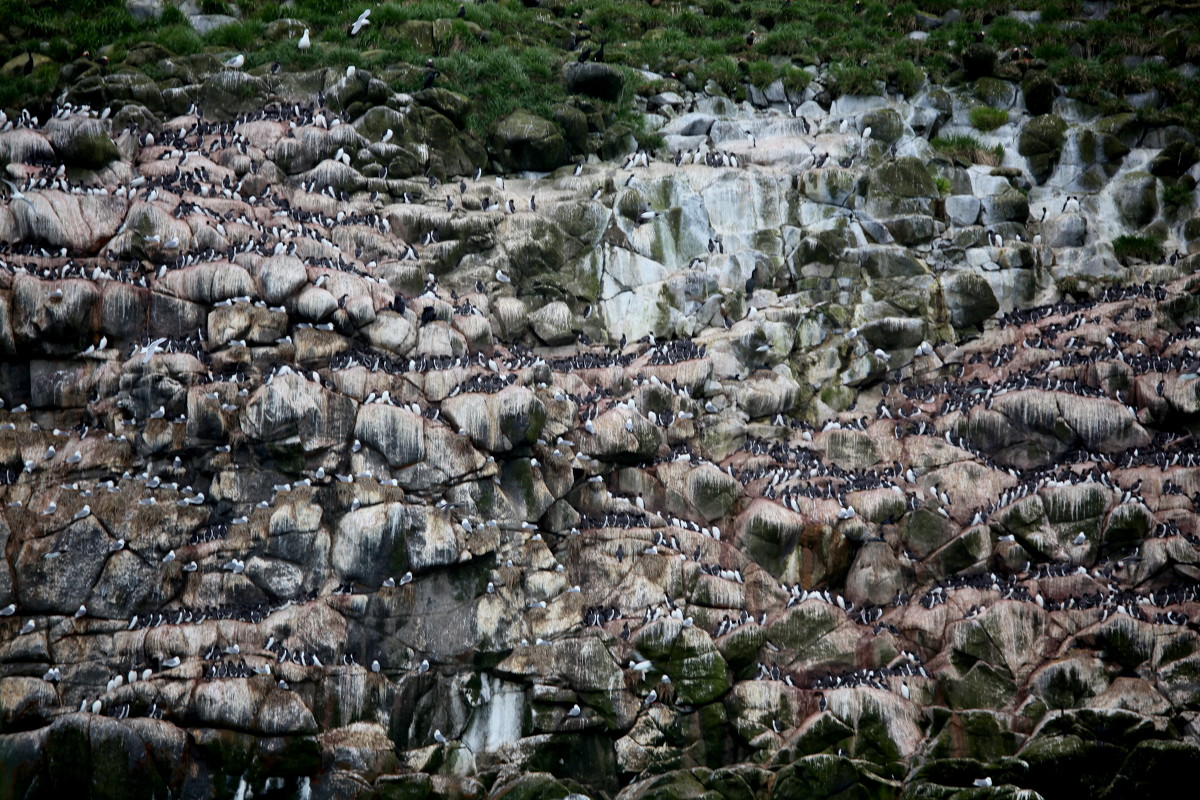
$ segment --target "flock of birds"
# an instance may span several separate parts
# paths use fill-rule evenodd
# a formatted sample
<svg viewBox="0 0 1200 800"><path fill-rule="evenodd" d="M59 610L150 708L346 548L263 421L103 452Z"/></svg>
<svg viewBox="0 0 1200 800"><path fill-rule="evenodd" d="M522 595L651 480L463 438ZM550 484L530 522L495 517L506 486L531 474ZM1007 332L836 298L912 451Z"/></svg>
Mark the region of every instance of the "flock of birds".
<svg viewBox="0 0 1200 800"><path fill-rule="evenodd" d="M1020 544L1001 519L1012 504L1065 485L1101 486L1112 505L1143 505L1156 522L1146 541L1109 546L1080 531L1054 560L1010 566L1001 559L897 593L888 605L859 605L827 587L780 584L749 559L723 525L656 510L654 500L612 492L612 465L589 455L601 415L618 415L629 434L640 417L667 433L672 445L635 465L653 475L661 465L700 467L707 458L680 439L736 410L725 392L702 392L677 380L676 366L709 358L705 341L624 339L610 348L582 338L572 354L543 353L516 342L461 356L396 355L358 345L304 368L276 361L214 368L207 335L146 337L126 345L101 339L79 353L80 360L111 356L144 367L169 354L191 354L206 367L197 377L224 414L241 414L257 387L290 375L341 392L340 373L370 374L392 386L354 400L403 407L433 425L448 425L436 403L403 389L406 375L450 372L455 377L449 396L495 394L518 384L531 386L546 400L573 405L573 429L531 447L531 466L566 462L578 485L592 484L597 507L563 532L479 513L468 504L431 499L430 511L451 521L465 543L481 531L499 531L504 538L484 593L523 603L531 619L576 594L586 601L569 636L602 635L623 667L636 675L643 708L668 699L670 679L635 649L638 629L665 619L706 630L718 642L750 625L767 630L796 608L819 603L835 608L865 636L893 638L901 655L887 664L790 667L804 655L785 652L769 641L748 679L776 680L819 697L834 689L895 690L910 699L910 681L936 680L935 652L924 651L906 636L906 615L953 604L962 593L962 619L975 619L997 603L1018 602L1101 621L1118 614L1152 625L1189 626L1200 587L1139 570L1147 540L1180 538L1194 548L1200 491L1184 496L1200 454L1191 436L1160 433L1153 446L1106 453L1077 448L1051 467L1023 468L1005 464L972 440L962 421L1007 393L1052 392L1071 398L1114 398L1135 416L1200 374L1200 325L1163 335L1155 311L1173 289L1143 284L1108 289L1095 300L1019 310L1003 316L989 341L950 365L940 361L952 348L924 343L881 384L873 416L848 413L817 426L781 415L757 423L738 452L716 464L741 487L743 505L760 502L855 533L857 545L879 542L892 546L913 575L922 575L922 559L899 544L902 517L924 508L963 529L990 525L998 549ZM382 285L376 269L383 258L419 261L447 235L432 212L412 235L421 247L399 237L378 205L395 194L453 214L466 212L467 178L458 181L459 201L437 193L437 178L391 185L384 179L364 196L317 185L253 188L264 151L239 129L254 121L327 131L347 123L318 101L310 105L277 105L226 123L205 121L201 108L156 134L126 129L141 147L141 173L118 188L79 183L44 154L29 160L21 186L9 181L10 203L37 213L30 195L57 192L107 194L164 208L191 233L189 240L122 229L103 255L75 253L33 242L0 243L3 268L47 280L123 281L148 288L172 271L246 256L299 256L318 287L339 272ZM115 496L130 508L162 503L205 509L208 519L152 558L165 575L244 574L257 545L248 533L296 492L332 497L339 485L363 484L382 496L404 497L398 478L351 465L366 445L354 438L339 469L307 469L243 508L211 499L214 467L174 453L159 458L139 456L133 440L150 425L185 424L183 409L161 406L142 415L93 389L92 404L70 427L45 429L24 403L0 412L0 435L34 456L6 466L0 482L7 513L56 532L41 564L50 571L71 548L70 526L112 509ZM390 681L454 666L432 663L415 641L401 664L334 642L291 641L268 632L287 608L338 604L345 595L383 593L403 605L407 585L420 578L410 572L370 585L334 578L284 599L195 606L176 600L132 614L124 633L233 621L247 625L245 640L214 642L202 652L158 652L114 668L103 686L72 681L72 665L47 663L42 678L60 687L65 707L119 718L176 714L129 687L165 679L273 681L281 690L322 678L332 670L362 670ZM570 583L575 569L562 554L573 539L593 548L614 575L628 574L644 561L677 559L702 576L739 585L771 582L768 605L720 610L671 594L634 608L619 588ZM976 494L899 462L861 469L839 466L822 456L829 434L838 430L862 431L909 446L949 448L999 476L1004 488L981 504L961 499ZM441 286L432 272L415 298L396 293L391 311L418 310L421 327L480 312L486 295L502 290L512 279L498 268L462 296ZM83 604L65 621L12 604L0 610L15 635L106 634ZM569 587L553 598L521 591L522 549L534 542L553 550L550 570L567 575ZM1156 377L1154 397L1129 396L1098 377L1102 366ZM92 459L95 439L124 447L132 469L107 475ZM714 150L675 154L675 166L739 167L734 154ZM519 208L499 177L496 199L475 174L480 210ZM250 468L254 460L247 446L226 442L214 446L227 468ZM346 314L294 324L354 336ZM348 248L330 233L339 226L358 229L360 244ZM876 519L879 493L898 497L901 509ZM651 154L638 150L622 166L630 171L651 166ZM128 548L152 555L135 540L114 539L105 558ZM221 166L224 155L250 159L243 175ZM219 302L287 311L247 296ZM0 127L40 127L25 113ZM370 24L368 9L349 28L353 36ZM39 494L57 483L59 500L42 503ZM668 400L669 411L650 409L649 395ZM531 632L519 646L549 644ZM245 66L240 53L224 64L231 70ZM719 238L709 242L710 253L724 250ZM63 117L92 110L63 107ZM539 213L533 193L522 204ZM1170 504L1181 494L1191 510ZM313 44L306 29L299 49ZM563 717L583 714L577 703ZM659 213L645 208L640 223Z"/></svg>

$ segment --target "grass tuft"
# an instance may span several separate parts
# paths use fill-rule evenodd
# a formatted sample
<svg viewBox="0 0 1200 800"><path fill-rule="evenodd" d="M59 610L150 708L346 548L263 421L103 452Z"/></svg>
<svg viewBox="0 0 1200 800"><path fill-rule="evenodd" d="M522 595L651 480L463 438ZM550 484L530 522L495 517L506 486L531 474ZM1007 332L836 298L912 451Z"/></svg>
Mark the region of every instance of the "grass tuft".
<svg viewBox="0 0 1200 800"><path fill-rule="evenodd" d="M1162 249L1159 241L1147 236L1141 236L1126 235L1115 238L1112 243L1114 254L1118 259L1124 262L1128 259L1135 258L1147 262L1155 263L1162 259Z"/></svg>
<svg viewBox="0 0 1200 800"><path fill-rule="evenodd" d="M995 130L1008 122L1008 114L1005 110L984 106L970 109L969 116L971 124L976 130L987 132Z"/></svg>
<svg viewBox="0 0 1200 800"><path fill-rule="evenodd" d="M964 135L947 137L937 137L930 141L935 150L961 165L978 164L988 166L998 166L1003 162L1004 150L1002 146L998 145L989 148L973 136Z"/></svg>

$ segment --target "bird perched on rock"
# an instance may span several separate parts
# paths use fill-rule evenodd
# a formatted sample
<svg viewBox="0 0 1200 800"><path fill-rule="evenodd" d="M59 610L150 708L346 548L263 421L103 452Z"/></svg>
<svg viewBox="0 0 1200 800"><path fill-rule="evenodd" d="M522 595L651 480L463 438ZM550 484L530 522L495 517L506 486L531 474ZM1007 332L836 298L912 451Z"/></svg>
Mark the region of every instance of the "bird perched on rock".
<svg viewBox="0 0 1200 800"><path fill-rule="evenodd" d="M244 55L239 53L226 60L223 65L229 69L237 70L244 66L246 60Z"/></svg>
<svg viewBox="0 0 1200 800"><path fill-rule="evenodd" d="M311 49L311 42L309 29L305 28L303 33L298 43L298 49L305 51Z"/></svg>
<svg viewBox="0 0 1200 800"><path fill-rule="evenodd" d="M427 70L424 77L422 88L424 90L430 89L433 85L437 77L442 73L433 66L432 58L426 62Z"/></svg>

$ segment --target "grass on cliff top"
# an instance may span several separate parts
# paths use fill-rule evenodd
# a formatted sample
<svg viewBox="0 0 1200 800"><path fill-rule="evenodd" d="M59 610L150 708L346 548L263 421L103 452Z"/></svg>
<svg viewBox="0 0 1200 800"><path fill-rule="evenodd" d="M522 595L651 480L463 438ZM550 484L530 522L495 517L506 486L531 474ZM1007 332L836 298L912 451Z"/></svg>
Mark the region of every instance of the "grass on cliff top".
<svg viewBox="0 0 1200 800"><path fill-rule="evenodd" d="M199 37L178 10L169 6L159 20L138 21L128 13L122 0L0 0L0 58L6 61L30 50L67 65L86 50L109 53L117 70L129 49L140 42L152 41L180 56L207 50L220 57L244 51L248 70L278 61L287 69L354 65L392 74L392 87L410 91L420 86L425 59L432 58L443 75L438 84L466 94L474 101L469 127L485 133L497 118L521 106L543 114L567 97L558 71L582 49L604 43L607 62L677 77L694 90L711 81L738 100L748 84L762 88L780 78L789 89L801 90L811 78L805 67L827 66L830 94L915 93L927 78L939 83L961 77L961 51L981 31L1001 55L1001 69L1020 75L1005 59L1013 48L1026 48L1069 93L1110 112L1132 109L1123 96L1155 89L1163 102L1137 113L1151 123L1176 122L1200 130L1200 82L1175 68L1200 60L1200 15L1181 13L1164 17L1163 8L1118 1L1106 19L1087 19L1080 0L1030 0L1021 7L1040 16L1010 16L1011 4L978 0L923 0L891 4L870 0L856 10L853 3L810 0L663 0L655 6L641 0L560 0L532 8L519 0L465 4L462 19L458 0L415 0L380 3L298 0L288 3L240 0L240 21ZM49 68L0 80L0 105L8 109L45 102L62 88L64 79ZM291 17L310 29L314 47L305 54L272 22ZM356 38L349 37L348 25L369 6L371 24ZM203 13L226 13L235 7L220 0L202 0ZM952 11L960 16L934 28L927 23ZM632 89L646 88L635 75Z"/></svg>

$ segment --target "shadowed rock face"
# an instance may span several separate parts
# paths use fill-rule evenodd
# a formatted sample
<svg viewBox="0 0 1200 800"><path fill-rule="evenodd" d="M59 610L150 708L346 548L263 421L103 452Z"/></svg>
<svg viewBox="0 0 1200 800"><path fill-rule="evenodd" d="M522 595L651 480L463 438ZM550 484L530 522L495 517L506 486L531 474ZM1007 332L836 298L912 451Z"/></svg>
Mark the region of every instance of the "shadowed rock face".
<svg viewBox="0 0 1200 800"><path fill-rule="evenodd" d="M1076 201L1082 124L1037 117L1001 128L1011 164L963 169L937 160L916 123L934 94L913 101L806 103L799 118L704 96L663 131L679 162L647 157L506 179L405 180L379 169L399 146L378 141L414 118L382 105L348 120L304 103L218 121L189 115L123 131L81 112L0 132L17 196L0 206L0 485L0 772L4 796L246 796L247 789L304 797L683 796L761 797L950 794L984 779L1046 795L1139 796L1161 772L1196 766L1197 528L1197 289L1194 255L1158 265L1116 262L1108 240L1148 223L1186 250L1183 224L1161 216L1154 176L1192 155L1139 148L1114 158L1113 182ZM966 115L943 96L943 134Z"/></svg>

